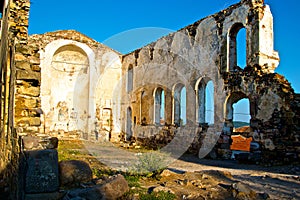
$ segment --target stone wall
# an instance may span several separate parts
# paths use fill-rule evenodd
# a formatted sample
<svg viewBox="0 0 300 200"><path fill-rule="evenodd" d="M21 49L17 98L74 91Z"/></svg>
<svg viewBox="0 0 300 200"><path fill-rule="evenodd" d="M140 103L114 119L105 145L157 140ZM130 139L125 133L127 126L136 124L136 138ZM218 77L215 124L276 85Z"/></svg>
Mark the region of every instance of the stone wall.
<svg viewBox="0 0 300 200"><path fill-rule="evenodd" d="M213 15L209 16L137 50L122 57L123 75L122 83L124 87L121 95L122 103L119 122L126 139L135 138L144 138L145 134L154 139L153 135L161 135L161 129L172 127L182 126L180 111L181 98L185 98L186 106L186 124L182 127L202 127L201 131L197 131L198 136L191 146L197 148L191 151L198 151L201 145L213 147L217 142L216 137L206 135L226 135L230 137L233 133L233 104L244 98L249 99L251 120L250 125L251 133L248 137L252 136L261 139L256 139L261 145L264 150L279 153L298 155L300 150L297 148L299 123L296 117L299 108L292 107L296 104L294 92L289 83L280 75L273 73L279 62L279 55L273 48L273 18L269 7L261 1L245 0ZM237 49L236 38L238 33L242 28L246 29L246 66L237 66ZM211 121L207 121L205 95L209 95L205 90L210 80L213 84L212 92L214 112ZM186 91L186 97L180 96L183 87ZM228 149L230 145L227 140L227 144L222 146Z"/></svg>
<svg viewBox="0 0 300 200"><path fill-rule="evenodd" d="M135 120L128 120L128 122L133 121L138 125L143 121L147 124L157 124L158 120L155 118L155 114L158 109L155 105L155 92L158 90L164 90L165 103L164 108L165 112L164 121L168 124L175 124L174 98L173 97L176 92L176 87L181 84L186 90L186 103L187 123L193 124L206 123L202 118L203 106L201 94L209 81L212 81L214 86L214 121L215 126L222 130L224 115L223 105L228 95L224 89L225 86L222 77L222 73L234 71L236 63L236 45L227 46L236 36L240 28L244 27L247 31L247 64L250 66L257 64L276 67L279 60L278 56L273 56L277 53L273 49L273 34L261 34L259 31L263 25L267 33L273 33L272 18L269 7L261 2L251 1L243 1L220 12L198 21L176 32L164 37L153 43L122 57L123 72L123 77L128 77L129 71L133 66L133 89L129 91L124 90L122 97L125 102L121 112L123 117L119 123L126 127L126 110L130 107L132 110L132 116ZM268 73L272 73L272 67L264 69ZM126 78L123 78L123 86L127 85ZM264 59L267 54L271 58L268 60ZM264 46L268 46L268 48L261 48Z"/></svg>
<svg viewBox="0 0 300 200"><path fill-rule="evenodd" d="M25 102L28 97L28 94L19 94L19 92L15 90L16 86L22 78L22 75L32 72L29 68L21 72L20 70L18 60L19 62L21 57L25 66L30 66L27 51L27 41L28 37L27 33L28 21L28 17L30 4L29 0L9 0L4 1L3 16L1 24L1 54L0 52L1 60L1 79L2 83L1 90L1 123L0 156L1 154L0 163L0 177L1 199L18 199L22 197L21 187L20 187L22 179L19 175L19 152L20 154L19 138L16 132L15 114L21 104L18 102ZM23 81L32 84L27 79Z"/></svg>

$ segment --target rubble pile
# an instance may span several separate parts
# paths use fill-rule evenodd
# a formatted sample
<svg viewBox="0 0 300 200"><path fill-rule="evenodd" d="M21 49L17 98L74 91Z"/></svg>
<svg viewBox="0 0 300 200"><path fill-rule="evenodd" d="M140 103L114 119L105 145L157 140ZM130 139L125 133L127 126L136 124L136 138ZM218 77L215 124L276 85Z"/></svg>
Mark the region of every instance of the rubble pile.
<svg viewBox="0 0 300 200"><path fill-rule="evenodd" d="M159 132L158 134L153 135L149 137L132 137L131 140L131 144L135 144L135 146L141 146L148 149L152 149L155 150L160 149L167 145L168 144L173 140L176 133L176 129L172 126L164 126Z"/></svg>
<svg viewBox="0 0 300 200"><path fill-rule="evenodd" d="M41 138L30 136L24 136L22 146L24 154L22 157L24 165L20 170L24 182L23 188L24 194L24 199L32 200L33 199L54 199L52 200L79 198L92 199L102 199L100 198L115 199L120 197L129 190L127 182L121 174L93 179L93 175L91 167L87 162L80 160L63 160L58 163L58 153L57 149L59 141L56 137ZM118 190L113 189L118 187Z"/></svg>

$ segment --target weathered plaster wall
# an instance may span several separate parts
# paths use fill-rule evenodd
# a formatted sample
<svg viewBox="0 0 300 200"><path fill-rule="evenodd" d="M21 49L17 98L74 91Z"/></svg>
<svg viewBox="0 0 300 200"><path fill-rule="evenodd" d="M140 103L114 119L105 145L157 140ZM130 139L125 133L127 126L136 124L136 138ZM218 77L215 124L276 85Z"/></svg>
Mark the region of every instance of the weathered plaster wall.
<svg viewBox="0 0 300 200"><path fill-rule="evenodd" d="M269 6L264 5L262 1L255 1L245 0L213 15L199 21L131 53L123 56L122 60L123 70L123 86L131 84L131 90L123 90L122 98L121 118L118 123L121 124L125 139L136 138L151 138L155 135L161 135L165 127L177 126L175 119L176 84L183 85L186 89L186 111L187 125L180 127L181 132L193 126L203 127L197 130L199 135L192 145L199 150L200 145L216 144L219 135L231 135L233 130L233 112L232 105L241 99L246 98L250 99L251 125L252 134L261 134L261 143L264 149L270 149L266 141L272 141L279 149L279 140L287 148L287 142L282 135L276 133L283 130L271 130L266 125L272 123L275 111L284 113L291 110L290 104L293 100L294 93L288 82L282 77L273 73L279 62L279 55L273 48L273 19ZM214 88L212 92L214 97L214 118L213 125L207 126L205 122L205 89L209 80L213 82ZM236 36L241 28L246 28L246 44L247 66L237 66ZM285 133L295 142L299 131L291 130ZM164 91L164 104L156 105L161 97L157 98L156 91ZM164 119L160 121L156 119L159 113L155 110L164 109ZM221 147L229 148L229 143ZM132 76L132 83L127 80ZM173 132L171 127L169 135ZM147 139L145 145L150 142ZM290 151L295 152L295 148Z"/></svg>
<svg viewBox="0 0 300 200"><path fill-rule="evenodd" d="M187 121L196 124L200 123L200 117L197 111L199 101L196 97L200 83L206 84L210 79L214 84L215 108L215 128L220 129L224 119L223 112L223 105L227 95L224 89L224 82L222 79L222 73L226 71L231 71L231 65L229 61L231 52L228 46L228 37L233 28L238 24L242 24L247 30L248 47L247 52L247 63L251 65L257 62L261 59L259 55L254 56L256 60L252 60L254 54L260 51L260 44L258 37L257 27L260 22L257 15L257 20L249 21L249 14L258 15L258 13L252 13L255 8L257 12L262 12L268 7L261 4L254 4L250 1L234 5L229 8L214 15L210 16L167 36L162 38L157 41L130 54L123 57L123 75L126 76L126 70L130 65L134 66L133 71L133 90L128 93L135 100L135 104L132 104L133 114L136 118L137 123L142 121L145 116L147 124L154 124L154 98L152 98L155 89L159 86L163 88L169 94L165 94L166 101L165 105L166 115L166 124L172 124L172 96L174 86L179 83L183 84L186 88L187 92ZM139 99L141 99L140 91L144 91L150 98L146 98L142 104ZM273 37L263 37L267 44L272 44ZM274 49L268 49L265 54L273 54ZM146 103L149 107L141 110ZM130 102L125 106L132 106ZM123 114L127 108L123 108ZM252 46L249 44L256 44Z"/></svg>
<svg viewBox="0 0 300 200"><path fill-rule="evenodd" d="M118 53L99 43L75 31L58 31L51 33L47 33L43 35L34 35L30 37L30 43L38 48L40 53L41 83L41 109L43 113L41 120L40 133L49 134L56 136L89 139L107 139L113 130L112 114L112 101L113 89L120 79L121 67L119 53Z"/></svg>

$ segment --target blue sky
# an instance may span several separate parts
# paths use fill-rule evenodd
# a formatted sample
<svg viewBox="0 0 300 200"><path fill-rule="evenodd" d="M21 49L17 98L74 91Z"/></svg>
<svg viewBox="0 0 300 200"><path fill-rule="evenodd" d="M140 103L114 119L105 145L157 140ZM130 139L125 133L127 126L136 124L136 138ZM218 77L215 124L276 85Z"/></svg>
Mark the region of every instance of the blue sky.
<svg viewBox="0 0 300 200"><path fill-rule="evenodd" d="M88 0L84 1L76 0L54 0L50 1L42 0L31 0L32 4L30 14L30 22L29 33L43 33L57 30L74 29L100 42L106 41L113 36L122 32L138 28L151 27L160 28L154 33L150 31L140 31L144 34L144 38L135 34L134 40L127 40L127 43L119 45L119 51L129 51L144 44L152 41L172 30L177 30L202 18L215 13L233 4L238 2L238 0L155 0L147 1L139 0L116 1ZM299 0L287 0L283 1L277 0L265 0L266 4L270 5L274 18L274 24L275 50L279 51L281 62L276 72L284 75L291 83L296 92L300 93L300 83L298 61L297 59L299 51L300 41L298 37L300 30L298 25L300 2Z"/></svg>
<svg viewBox="0 0 300 200"><path fill-rule="evenodd" d="M58 30L64 30L71 29L76 30L123 53L127 53L134 49L142 46L155 40L171 31L175 31L209 15L213 14L235 3L239 2L239 0L153 0L149 1L138 0L116 1L88 0L84 1L74 0L54 0L50 1L42 0L31 0L32 4L30 14L30 19L29 34L42 33ZM286 77L292 85L296 92L300 94L300 69L298 66L298 58L300 43L299 35L300 29L298 25L300 2L299 0L265 0L266 4L270 5L274 18L274 28L275 50L279 51L281 61L279 66L276 71ZM118 42L123 38L122 43ZM113 39L118 38L118 40Z"/></svg>

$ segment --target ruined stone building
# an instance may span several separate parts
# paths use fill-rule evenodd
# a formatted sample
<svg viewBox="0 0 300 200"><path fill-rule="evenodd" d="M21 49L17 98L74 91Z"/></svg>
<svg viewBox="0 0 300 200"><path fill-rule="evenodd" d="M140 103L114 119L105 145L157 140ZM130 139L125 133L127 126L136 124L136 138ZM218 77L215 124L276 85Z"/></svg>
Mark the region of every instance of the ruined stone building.
<svg viewBox="0 0 300 200"><path fill-rule="evenodd" d="M1 4L1 47L0 51L1 61L1 108L0 112L1 122L0 145L0 187L3 193L10 193L13 200L18 198L17 185L21 178L17 175L19 166L19 157L22 153L21 138L31 136L42 137L53 136L61 138L77 138L96 141L113 141L150 138L158 134L183 134L183 138L196 149L218 140L220 152L226 152L229 148L228 138L233 132L233 104L246 97L250 103L250 119L251 136L262 145L263 149L271 155L290 155L299 156L300 151L299 142L300 131L299 120L300 95L294 93L289 82L282 76L274 72L279 63L279 55L274 49L273 40L273 19L269 6L264 4L262 0L244 0L221 11L198 21L128 54L123 55L96 41L76 31L68 30L28 36L28 20L30 5L29 0L3 0ZM246 32L246 66L237 66L237 35L243 28ZM212 121L208 122L206 116L206 88L209 83L213 85L213 108ZM196 134L189 133L191 127L195 128Z"/></svg>

